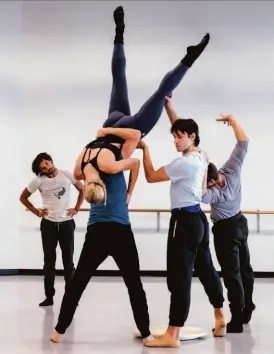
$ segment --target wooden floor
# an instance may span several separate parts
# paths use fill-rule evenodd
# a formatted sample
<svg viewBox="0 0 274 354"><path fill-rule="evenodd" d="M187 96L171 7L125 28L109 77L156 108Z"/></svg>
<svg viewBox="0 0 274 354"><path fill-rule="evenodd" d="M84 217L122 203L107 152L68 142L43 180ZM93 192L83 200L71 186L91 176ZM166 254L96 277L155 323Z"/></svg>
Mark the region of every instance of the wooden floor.
<svg viewBox="0 0 274 354"><path fill-rule="evenodd" d="M213 313L203 289L197 279L193 279L191 311L186 325L202 327L208 331L208 336L203 339L186 342L182 342L182 347L178 350L144 348L141 342L133 337L133 331L135 327L126 289L121 278L94 278L87 288L80 302L71 326L63 338L63 342L59 344L53 344L48 339L56 323L63 294L64 283L62 278L58 277L56 283L56 293L54 306L49 308L39 308L38 303L44 299L42 277L13 276L9 277L0 277L0 301L1 305L0 352L7 354L44 354L48 353L81 354L91 353L110 354L178 353L191 354L201 353L208 354L274 354L274 304L273 300L274 288L274 280L268 280L260 279L256 280L255 299L257 309L254 313L251 324L246 326L243 334L231 334L224 338L213 339L210 332L213 325ZM143 281L147 296L152 325L165 325L168 319L169 295L164 278L144 278ZM227 302L224 308L229 319Z"/></svg>

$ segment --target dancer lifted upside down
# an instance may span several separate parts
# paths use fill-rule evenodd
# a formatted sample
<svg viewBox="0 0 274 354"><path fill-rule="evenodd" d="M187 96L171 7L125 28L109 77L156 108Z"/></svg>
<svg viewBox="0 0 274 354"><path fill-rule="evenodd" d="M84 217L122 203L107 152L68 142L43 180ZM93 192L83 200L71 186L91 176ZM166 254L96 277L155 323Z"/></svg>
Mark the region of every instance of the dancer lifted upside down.
<svg viewBox="0 0 274 354"><path fill-rule="evenodd" d="M94 204L101 203L106 197L106 187L104 182L102 176L106 174L113 174L128 170L132 170L132 178L136 179L138 160L130 157L137 146L139 140L148 134L158 121L163 111L165 103L165 97L170 95L171 93L179 84L188 70L204 50L209 41L209 34L205 35L201 42L195 46L191 46L187 48L187 53L175 68L166 74L162 80L159 87L147 101L143 105L136 114L131 115L128 94L126 74L126 60L124 50L124 40L123 35L125 27L123 7L118 7L114 13L114 18L116 26L116 33L114 41L114 47L112 59L112 71L113 81L109 108L108 117L99 131L96 140L88 144L79 156L76 162L74 174L75 178L79 180L84 179L86 187L85 198L88 202Z"/></svg>

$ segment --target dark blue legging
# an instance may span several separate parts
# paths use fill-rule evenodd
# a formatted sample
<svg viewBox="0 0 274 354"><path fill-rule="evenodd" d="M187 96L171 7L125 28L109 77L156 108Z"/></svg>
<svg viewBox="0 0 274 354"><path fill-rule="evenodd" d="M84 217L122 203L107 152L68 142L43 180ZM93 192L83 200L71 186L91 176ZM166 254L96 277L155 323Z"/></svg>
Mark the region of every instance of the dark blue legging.
<svg viewBox="0 0 274 354"><path fill-rule="evenodd" d="M148 134L158 121L163 111L166 96L170 96L172 92L178 85L184 76L188 69L184 64L180 63L171 71L165 75L158 89L144 104L136 114L131 115L128 97L128 92L126 76L126 61L123 44L118 43L114 45L112 61L112 69L113 81L110 102L108 119L104 123L103 127L109 127L130 128L140 130L143 137Z"/></svg>

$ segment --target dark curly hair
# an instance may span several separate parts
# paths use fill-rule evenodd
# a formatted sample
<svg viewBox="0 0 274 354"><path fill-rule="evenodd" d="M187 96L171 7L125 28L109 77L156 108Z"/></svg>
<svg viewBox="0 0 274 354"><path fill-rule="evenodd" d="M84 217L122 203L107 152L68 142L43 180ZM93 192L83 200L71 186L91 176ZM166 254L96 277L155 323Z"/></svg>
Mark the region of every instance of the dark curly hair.
<svg viewBox="0 0 274 354"><path fill-rule="evenodd" d="M32 163L32 171L37 175L41 175L40 164L43 160L47 160L52 162L53 164L53 160L51 156L45 152L41 153L39 153L35 158Z"/></svg>
<svg viewBox="0 0 274 354"><path fill-rule="evenodd" d="M212 163L210 162L208 165L207 179L207 183L208 183L212 180L214 180L216 182L218 178L218 170L216 166Z"/></svg>
<svg viewBox="0 0 274 354"><path fill-rule="evenodd" d="M193 119L189 118L190 119L184 119L180 118L176 120L175 121L172 125L171 129L171 133L177 133L178 131L182 133L187 133L188 135L192 135L190 134L195 133L196 136L194 141L194 145L197 146L199 145L200 141L199 132L199 128L197 124Z"/></svg>

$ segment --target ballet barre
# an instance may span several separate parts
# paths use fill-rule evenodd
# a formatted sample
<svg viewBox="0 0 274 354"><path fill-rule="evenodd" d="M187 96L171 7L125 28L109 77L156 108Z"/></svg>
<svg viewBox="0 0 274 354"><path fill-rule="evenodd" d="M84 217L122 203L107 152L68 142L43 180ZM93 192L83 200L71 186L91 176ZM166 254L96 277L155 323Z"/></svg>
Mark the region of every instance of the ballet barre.
<svg viewBox="0 0 274 354"><path fill-rule="evenodd" d="M129 208L129 212L136 213L156 213L157 217L157 232L161 231L160 230L160 217L161 213L170 213L170 209L160 209L154 208L156 209L148 208ZM257 234L258 232L259 234L261 230L260 227L260 216L263 215L274 215L274 211L272 210L262 210L258 209L256 210L241 210L242 214L249 215L256 215ZM90 208L82 208L78 211L83 212L89 212ZM211 210L203 210L204 213L209 214Z"/></svg>
<svg viewBox="0 0 274 354"><path fill-rule="evenodd" d="M129 208L129 212L144 213L156 213L157 217L157 232L161 231L160 230L160 214L163 213L170 213L170 209L147 209L133 208ZM256 215L257 234L258 233L260 233L260 215L274 215L274 211L265 210L261 210L257 209L259 210L241 210L242 214L249 215ZM206 214L210 214L210 210L204 210L202 211ZM89 211L89 208L83 208L79 210L82 211Z"/></svg>

